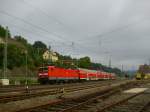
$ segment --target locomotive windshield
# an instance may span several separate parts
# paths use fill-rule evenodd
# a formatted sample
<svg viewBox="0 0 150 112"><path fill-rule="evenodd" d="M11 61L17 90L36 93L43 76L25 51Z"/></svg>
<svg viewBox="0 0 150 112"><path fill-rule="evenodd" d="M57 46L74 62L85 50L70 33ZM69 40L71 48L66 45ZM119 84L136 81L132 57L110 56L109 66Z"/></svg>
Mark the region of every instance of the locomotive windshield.
<svg viewBox="0 0 150 112"><path fill-rule="evenodd" d="M48 67L40 67L39 70L39 72L47 72L48 71Z"/></svg>

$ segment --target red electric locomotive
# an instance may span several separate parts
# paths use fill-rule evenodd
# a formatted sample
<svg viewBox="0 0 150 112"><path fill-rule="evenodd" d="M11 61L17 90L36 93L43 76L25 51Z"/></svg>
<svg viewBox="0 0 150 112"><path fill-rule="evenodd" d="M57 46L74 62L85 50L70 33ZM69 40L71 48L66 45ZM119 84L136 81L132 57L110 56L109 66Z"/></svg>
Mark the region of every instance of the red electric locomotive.
<svg viewBox="0 0 150 112"><path fill-rule="evenodd" d="M68 69L57 67L53 66L50 66L46 67L41 67L39 68L39 72L38 79L40 83L44 83L51 82L49 83L64 82L69 82L73 81L71 82L78 81L79 79L79 72L78 70Z"/></svg>

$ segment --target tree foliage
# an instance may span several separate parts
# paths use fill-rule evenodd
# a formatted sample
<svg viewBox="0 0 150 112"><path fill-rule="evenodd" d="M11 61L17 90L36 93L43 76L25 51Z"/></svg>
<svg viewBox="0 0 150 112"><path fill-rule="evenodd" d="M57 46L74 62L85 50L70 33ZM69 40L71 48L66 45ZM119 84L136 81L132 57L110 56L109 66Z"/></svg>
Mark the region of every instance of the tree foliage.
<svg viewBox="0 0 150 112"><path fill-rule="evenodd" d="M6 34L6 29L0 25L0 37L4 38ZM8 36L10 39L11 35L9 29L8 32Z"/></svg>
<svg viewBox="0 0 150 112"><path fill-rule="evenodd" d="M31 47L30 45L29 51L31 51L31 53L30 53L32 57L34 60L34 64L35 66L39 66L43 64L44 63L46 62L43 60L43 54L47 49L46 43L45 45L43 42L39 41L35 41L33 45Z"/></svg>
<svg viewBox="0 0 150 112"><path fill-rule="evenodd" d="M39 41L35 41L33 45L33 48L38 49L41 51L45 51L47 48L47 47L43 42Z"/></svg>
<svg viewBox="0 0 150 112"><path fill-rule="evenodd" d="M91 64L91 62L90 58L86 56L87 57L80 58L78 64L79 62L79 67L84 68L90 68Z"/></svg>
<svg viewBox="0 0 150 112"><path fill-rule="evenodd" d="M8 49L7 47L8 51L7 49L8 53L7 55L8 59L7 57L8 62L7 65L9 69L12 69L14 67L19 67L25 65L25 55L23 53L22 49L17 47L16 45L12 44L8 44ZM0 62L1 64L0 65L1 69L3 65L4 53L4 45L0 44L0 51L3 53L0 53Z"/></svg>

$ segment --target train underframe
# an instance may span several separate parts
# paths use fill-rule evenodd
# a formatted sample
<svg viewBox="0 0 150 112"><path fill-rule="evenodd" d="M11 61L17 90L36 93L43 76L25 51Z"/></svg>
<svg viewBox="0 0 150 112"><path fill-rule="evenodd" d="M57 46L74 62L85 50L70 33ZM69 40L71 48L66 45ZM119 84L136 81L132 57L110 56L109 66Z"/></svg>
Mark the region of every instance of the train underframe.
<svg viewBox="0 0 150 112"><path fill-rule="evenodd" d="M38 82L41 84L49 84L62 83L71 83L80 82L87 81L84 79L78 79L80 78L74 79L61 78L57 79L59 78L51 79L50 79L47 77L43 78L38 78Z"/></svg>
<svg viewBox="0 0 150 112"><path fill-rule="evenodd" d="M54 84L58 83L56 84L63 83L72 83L81 82L92 81L96 81L109 80L114 80L112 79L105 79L91 80L92 79L88 80L84 78L85 79L76 78L76 79L62 78L52 78L54 79L46 77L41 77L43 78L38 78L38 82L41 84Z"/></svg>

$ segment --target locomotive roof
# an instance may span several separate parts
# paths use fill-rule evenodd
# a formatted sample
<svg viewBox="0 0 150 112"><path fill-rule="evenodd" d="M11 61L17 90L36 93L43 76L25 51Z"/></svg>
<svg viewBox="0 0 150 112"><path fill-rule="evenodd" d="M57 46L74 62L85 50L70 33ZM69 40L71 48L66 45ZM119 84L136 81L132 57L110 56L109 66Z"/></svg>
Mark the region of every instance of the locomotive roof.
<svg viewBox="0 0 150 112"><path fill-rule="evenodd" d="M96 72L99 72L97 70L89 70L90 69L78 68L79 70L86 71L86 72L93 72L96 73ZM99 71L100 71L100 70Z"/></svg>

